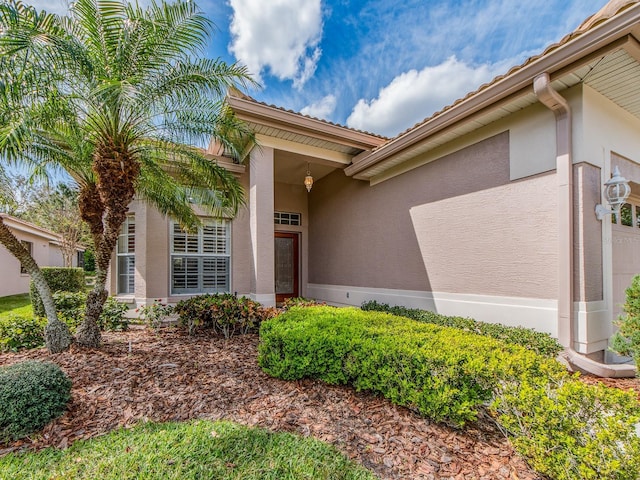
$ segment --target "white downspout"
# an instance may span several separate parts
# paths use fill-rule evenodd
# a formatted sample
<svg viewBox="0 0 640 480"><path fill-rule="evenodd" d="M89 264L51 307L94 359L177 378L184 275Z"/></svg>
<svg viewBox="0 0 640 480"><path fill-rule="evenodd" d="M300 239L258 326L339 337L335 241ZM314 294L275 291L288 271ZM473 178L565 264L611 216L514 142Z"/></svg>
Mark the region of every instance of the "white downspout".
<svg viewBox="0 0 640 480"><path fill-rule="evenodd" d="M554 113L556 121L556 171L558 184L558 339L565 348L563 356L571 368L587 372L602 377L634 377L637 370L631 365L611 365L599 363L584 356L574 350L574 298L573 257L574 253L573 242L573 169L572 126L571 109L568 103L551 85L547 72L534 77L533 87L538 100Z"/></svg>

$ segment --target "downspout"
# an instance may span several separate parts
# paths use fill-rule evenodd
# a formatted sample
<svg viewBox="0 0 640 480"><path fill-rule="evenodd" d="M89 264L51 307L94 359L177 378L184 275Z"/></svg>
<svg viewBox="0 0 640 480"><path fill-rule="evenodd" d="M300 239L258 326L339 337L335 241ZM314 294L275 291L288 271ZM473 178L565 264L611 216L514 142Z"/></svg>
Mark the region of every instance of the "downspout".
<svg viewBox="0 0 640 480"><path fill-rule="evenodd" d="M551 85L548 73L542 73L534 78L533 87L538 100L554 113L556 121L556 169L558 184L558 339L565 348L562 359L566 361L571 369L586 372L602 377L626 377L635 376L635 368L630 365L608 365L590 359L574 350L574 338L575 326L574 309L573 230L573 168L572 127L571 109L568 103Z"/></svg>

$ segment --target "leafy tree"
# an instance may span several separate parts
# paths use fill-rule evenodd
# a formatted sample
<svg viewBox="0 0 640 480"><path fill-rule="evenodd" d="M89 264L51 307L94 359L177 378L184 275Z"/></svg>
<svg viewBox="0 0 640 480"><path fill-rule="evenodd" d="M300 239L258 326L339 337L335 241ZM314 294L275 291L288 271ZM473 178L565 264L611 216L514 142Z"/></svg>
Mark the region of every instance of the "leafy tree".
<svg viewBox="0 0 640 480"><path fill-rule="evenodd" d="M200 224L190 202L206 206L215 214L234 214L244 199L242 188L233 175L205 157L203 151L190 145L203 144L212 139L239 158L251 138L250 132L232 114L223 99L228 87L241 88L252 82L244 67L196 57L204 51L213 26L194 3L188 0L154 3L147 8L117 0L79 0L71 4L68 16L62 17L37 11L14 0L0 6L0 98L6 106L0 112L0 151L10 161L26 163L34 173L44 173L51 167L64 168L79 185L79 207L82 219L88 224L95 247L96 271L95 288L88 294L85 318L77 331L76 342L96 348L101 340L97 321L107 295L105 287L110 258L134 195L151 203L163 213L178 219L188 229Z"/></svg>

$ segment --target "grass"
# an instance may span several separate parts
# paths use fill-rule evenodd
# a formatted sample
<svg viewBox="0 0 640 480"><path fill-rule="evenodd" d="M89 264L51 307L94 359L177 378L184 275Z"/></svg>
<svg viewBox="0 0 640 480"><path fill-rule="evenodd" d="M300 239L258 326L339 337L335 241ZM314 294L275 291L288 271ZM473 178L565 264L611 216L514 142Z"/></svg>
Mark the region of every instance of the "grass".
<svg viewBox="0 0 640 480"><path fill-rule="evenodd" d="M257 428L251 428L227 422L194 421L185 423L141 423L131 429L120 429L102 437L74 443L67 451L51 448L35 453L10 454L0 459L0 479L97 479L105 480L137 479L296 480L300 479L371 480L376 478L372 473L350 461L333 447L317 440L286 433L273 433Z"/></svg>
<svg viewBox="0 0 640 480"><path fill-rule="evenodd" d="M26 316L33 315L30 298L28 293L9 296L0 297L0 318L7 316L11 313Z"/></svg>

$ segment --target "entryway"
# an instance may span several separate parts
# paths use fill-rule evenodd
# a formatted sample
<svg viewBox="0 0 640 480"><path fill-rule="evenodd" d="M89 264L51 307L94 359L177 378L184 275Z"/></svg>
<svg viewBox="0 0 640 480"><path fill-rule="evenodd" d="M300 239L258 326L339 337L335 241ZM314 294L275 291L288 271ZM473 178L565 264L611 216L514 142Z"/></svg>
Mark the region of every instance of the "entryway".
<svg viewBox="0 0 640 480"><path fill-rule="evenodd" d="M276 304L282 303L285 299L299 296L299 234L286 232L275 232L275 280Z"/></svg>

